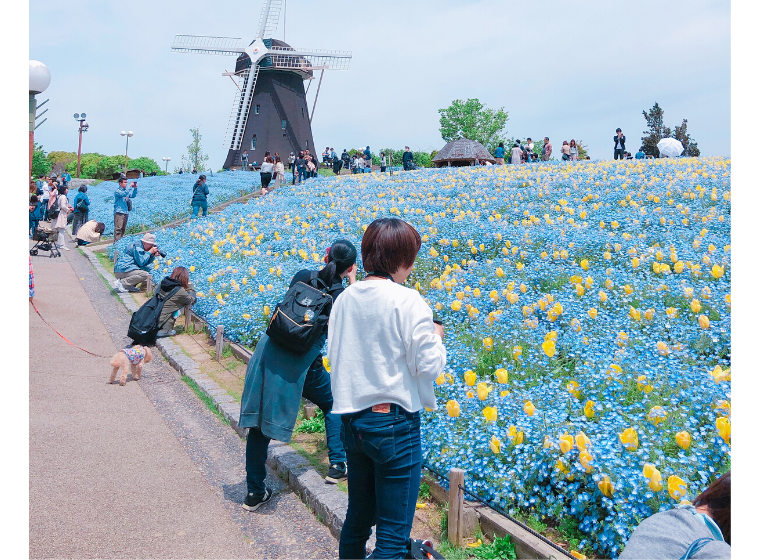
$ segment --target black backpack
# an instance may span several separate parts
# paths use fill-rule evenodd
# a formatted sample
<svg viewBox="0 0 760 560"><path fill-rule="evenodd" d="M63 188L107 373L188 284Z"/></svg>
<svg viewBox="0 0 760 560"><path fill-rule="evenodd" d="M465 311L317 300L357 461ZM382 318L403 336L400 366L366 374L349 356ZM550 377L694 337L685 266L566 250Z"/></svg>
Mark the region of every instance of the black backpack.
<svg viewBox="0 0 760 560"><path fill-rule="evenodd" d="M156 343L156 336L159 330L159 319L165 302L174 295L179 290L181 286L177 286L172 291L165 295L160 291L133 313L129 326L127 335L134 341L134 344L147 345L152 345Z"/></svg>
<svg viewBox="0 0 760 560"><path fill-rule="evenodd" d="M56 219L60 212L60 207L58 198L57 194L52 205L48 210L48 216L50 220Z"/></svg>
<svg viewBox="0 0 760 560"><path fill-rule="evenodd" d="M318 272L313 271L310 276L309 283L298 282L289 289L282 300L276 307L269 322L266 334L278 345L296 354L305 354L323 334L326 327L333 302L333 298L327 293L327 287L323 281L318 278ZM325 287L325 292L318 288L319 284Z"/></svg>

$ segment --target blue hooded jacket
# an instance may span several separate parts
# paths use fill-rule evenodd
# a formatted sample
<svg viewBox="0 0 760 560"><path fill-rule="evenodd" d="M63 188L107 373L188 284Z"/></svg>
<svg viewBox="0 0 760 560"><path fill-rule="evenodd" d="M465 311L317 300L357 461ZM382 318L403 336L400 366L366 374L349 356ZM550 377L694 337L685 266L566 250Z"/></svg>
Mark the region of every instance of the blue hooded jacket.
<svg viewBox="0 0 760 560"><path fill-rule="evenodd" d="M124 273L133 271L138 269L147 271L148 266L154 261L155 256L148 251L144 250L141 239L134 239L126 245L123 251L120 251L114 267L114 272L119 272Z"/></svg>

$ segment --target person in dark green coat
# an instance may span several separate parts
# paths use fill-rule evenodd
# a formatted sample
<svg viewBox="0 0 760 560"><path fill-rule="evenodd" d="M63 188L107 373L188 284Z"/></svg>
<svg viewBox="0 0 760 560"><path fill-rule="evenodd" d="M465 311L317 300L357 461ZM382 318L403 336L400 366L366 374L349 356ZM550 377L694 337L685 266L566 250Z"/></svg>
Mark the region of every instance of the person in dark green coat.
<svg viewBox="0 0 760 560"><path fill-rule="evenodd" d="M319 406L325 415L328 446L332 462L341 463L338 455L342 455L342 477L345 477L345 454L340 435L340 417L330 418L333 401L329 375L322 366L321 351L326 341L326 331L304 355L296 354L276 344L265 333L260 339L248 364L242 397L239 424L241 428L249 428L246 447L247 495L242 508L252 512L271 499L271 489L265 486L267 450L271 439L286 442L290 442L300 406L302 396ZM355 281L357 250L351 242L339 239L331 247L326 258L327 264L317 275L328 287L327 292L335 300L343 290L343 279L348 276L350 284ZM294 275L291 286L300 281L308 282L311 271L303 270ZM336 469L331 465L331 474Z"/></svg>
<svg viewBox="0 0 760 560"><path fill-rule="evenodd" d="M193 196L191 201L192 209L192 217L199 215L201 210L203 211L203 216L206 216L208 207L207 200L207 196L209 193L209 189L206 183L206 175L200 175L193 188Z"/></svg>

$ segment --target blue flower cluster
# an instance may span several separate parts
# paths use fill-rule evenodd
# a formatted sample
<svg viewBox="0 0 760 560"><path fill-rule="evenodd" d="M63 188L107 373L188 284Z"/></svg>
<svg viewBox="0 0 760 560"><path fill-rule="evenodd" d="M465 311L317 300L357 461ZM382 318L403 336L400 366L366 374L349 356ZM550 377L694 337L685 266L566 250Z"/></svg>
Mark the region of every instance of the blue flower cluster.
<svg viewBox="0 0 760 560"><path fill-rule="evenodd" d="M267 317L298 269L320 267L327 247L337 238L347 238L359 246L364 228L377 217L399 216L416 227L424 240L409 286L418 289L446 324L447 368L436 381L439 410L425 412L423 432L427 463L441 471L454 467L466 469L468 488L508 510L517 508L551 520L575 518L597 554L616 557L635 526L649 515L695 497L730 460L730 160L719 158L679 158L617 162L542 163L533 165L435 169L382 176L375 174L313 179L156 234L168 258L153 265L157 282L176 265L188 266L199 297L195 310L213 326L224 325L226 336L252 345L264 331ZM166 212L176 216L185 210L172 210L167 197Z"/></svg>
<svg viewBox="0 0 760 560"><path fill-rule="evenodd" d="M128 226L150 229L190 215L191 209L190 202L198 175L187 174L147 177L136 179L138 185L137 197L133 201L133 209L130 213ZM208 203L209 208L225 201L245 195L260 189L260 173L231 171L207 176L207 184L209 188ZM118 186L117 182L107 181L88 187L87 194L91 202L89 218L104 223L106 227L104 235L113 235L114 192ZM70 188L68 196L72 204L78 191ZM128 186L133 181L129 179Z"/></svg>

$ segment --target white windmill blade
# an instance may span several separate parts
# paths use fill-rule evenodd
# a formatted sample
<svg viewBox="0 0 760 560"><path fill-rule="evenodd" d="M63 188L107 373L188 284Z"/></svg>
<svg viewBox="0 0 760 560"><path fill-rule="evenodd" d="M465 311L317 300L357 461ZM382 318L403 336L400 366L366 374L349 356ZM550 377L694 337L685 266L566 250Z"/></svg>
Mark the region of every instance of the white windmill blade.
<svg viewBox="0 0 760 560"><path fill-rule="evenodd" d="M237 56L241 53L245 52L245 46L242 38L187 35L176 35L171 50L174 52L181 52L203 54L208 54L231 55Z"/></svg>
<svg viewBox="0 0 760 560"><path fill-rule="evenodd" d="M265 0L260 17L259 25L256 38L260 39L272 37L278 26L279 18L282 7L282 0Z"/></svg>
<svg viewBox="0 0 760 560"><path fill-rule="evenodd" d="M348 70L352 54L350 51L343 51L316 49L301 49L278 47L273 46L269 50L268 57L271 62L271 67L281 69L293 69L310 70L317 69Z"/></svg>
<svg viewBox="0 0 760 560"><path fill-rule="evenodd" d="M244 69L239 75L241 83L236 93L231 112L225 139L225 148L239 151L242 142L257 79L259 71L259 65L256 65L251 73L251 68Z"/></svg>

